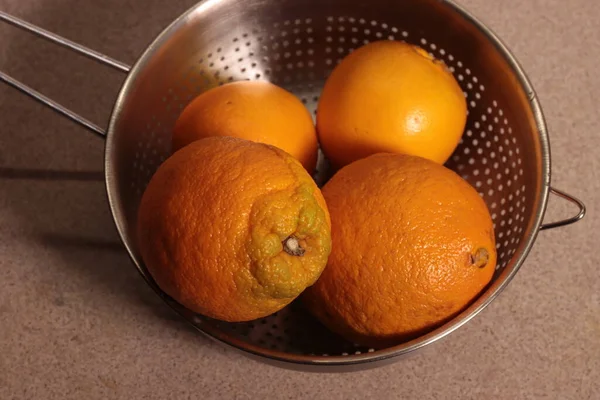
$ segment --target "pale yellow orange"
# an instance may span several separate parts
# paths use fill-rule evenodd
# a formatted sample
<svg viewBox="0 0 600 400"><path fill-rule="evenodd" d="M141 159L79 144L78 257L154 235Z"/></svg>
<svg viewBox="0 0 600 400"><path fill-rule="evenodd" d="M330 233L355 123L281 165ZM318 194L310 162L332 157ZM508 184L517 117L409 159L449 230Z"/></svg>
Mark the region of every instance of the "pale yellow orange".
<svg viewBox="0 0 600 400"><path fill-rule="evenodd" d="M299 99L291 93L276 85L265 81L240 81L213 88L199 95L184 109L175 124L172 139L173 152L200 138L215 136L230 136L273 145L287 152L300 161L307 171L312 174L316 165L318 146L315 128L311 115Z"/></svg>
<svg viewBox="0 0 600 400"><path fill-rule="evenodd" d="M341 61L327 80L318 105L317 130L322 149L334 167L338 168L358 159L380 152L392 152L420 156L443 164L456 148L465 127L467 111L464 94L454 77L440 61L435 60L421 48L398 41L380 41L368 44L354 51Z"/></svg>

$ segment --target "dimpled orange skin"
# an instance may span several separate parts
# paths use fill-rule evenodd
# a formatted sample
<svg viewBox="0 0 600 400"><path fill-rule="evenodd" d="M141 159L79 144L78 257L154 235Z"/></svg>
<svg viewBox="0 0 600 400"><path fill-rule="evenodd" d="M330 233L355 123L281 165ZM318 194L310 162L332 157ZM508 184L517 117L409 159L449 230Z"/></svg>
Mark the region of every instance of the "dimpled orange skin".
<svg viewBox="0 0 600 400"><path fill-rule="evenodd" d="M172 139L172 147L175 151L200 138L212 136L231 136L273 145L284 150L299 160L309 173L313 173L316 165L318 150L318 143L314 124L310 113L298 98L282 88L265 81L239 81L213 88L199 95L185 108L176 122Z"/></svg>
<svg viewBox="0 0 600 400"><path fill-rule="evenodd" d="M456 148L466 124L467 108L464 93L452 75L441 62L434 60L421 48L397 41L378 41L366 45L349 54L334 70L327 80L318 105L317 130L321 147L334 168L339 168L361 158L380 152L390 152L421 156L443 164Z"/></svg>
<svg viewBox="0 0 600 400"><path fill-rule="evenodd" d="M319 277L325 265L331 246L329 214L320 190L299 162L283 151L271 146L231 137L213 137L196 141L177 152L163 163L152 178L141 200L137 227L140 251L147 268L161 289L190 310L210 317L230 322L251 320L269 315L283 308ZM301 257L283 251L283 242L293 236L305 252Z"/></svg>
<svg viewBox="0 0 600 400"><path fill-rule="evenodd" d="M495 269L496 254L493 224L486 205L475 190L455 173L441 165L419 157L394 154L377 154L351 164L340 170L322 189L328 205L332 222L332 251L326 269L317 282L302 295L308 307L325 325L354 342L378 348L394 345L436 327L462 310L490 281ZM487 262L477 255L481 248L488 252Z"/></svg>

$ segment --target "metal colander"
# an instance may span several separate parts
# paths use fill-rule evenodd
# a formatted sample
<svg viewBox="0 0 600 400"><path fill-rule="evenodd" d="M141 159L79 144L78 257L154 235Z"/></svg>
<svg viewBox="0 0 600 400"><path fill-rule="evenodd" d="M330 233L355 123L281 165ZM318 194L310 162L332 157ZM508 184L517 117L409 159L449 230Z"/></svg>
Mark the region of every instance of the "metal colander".
<svg viewBox="0 0 600 400"><path fill-rule="evenodd" d="M105 171L108 196L115 223L132 260L148 283L181 315L204 334L262 360L288 367L332 370L365 368L388 362L437 340L464 324L484 308L508 283L522 264L540 229L565 225L583 217L585 209L579 200L550 188L550 155L548 138L542 112L534 91L515 59L493 33L464 10L450 1L428 0L277 0L207 0L196 5L166 28L143 54L133 68L1 12L0 19L30 31L128 73L127 78L116 102L106 135ZM499 258L496 272L490 285L469 308L441 327L412 341L390 348L375 349L358 346L331 333L310 316L298 301L268 318L246 323L223 323L192 313L171 299L158 288L145 268L137 248L135 235L136 213L141 195L155 170L170 154L171 130L181 111L198 94L212 87L236 80L268 80L295 93L312 113L316 113L320 92L328 75L341 59L359 46L378 40L401 40L420 45L448 65L463 89L469 106L468 122L462 141L447 164L477 189L489 207L494 223ZM579 205L579 213L576 217L550 224L541 225L550 190ZM1 72L0 78L99 134L104 134L103 130ZM330 176L321 153L315 179L322 184Z"/></svg>

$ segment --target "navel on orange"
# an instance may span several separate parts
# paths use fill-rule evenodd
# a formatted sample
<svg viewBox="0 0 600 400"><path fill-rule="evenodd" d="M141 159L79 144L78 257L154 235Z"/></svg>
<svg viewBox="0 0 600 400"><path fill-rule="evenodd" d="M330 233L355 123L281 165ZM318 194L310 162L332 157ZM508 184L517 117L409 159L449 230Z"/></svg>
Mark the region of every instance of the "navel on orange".
<svg viewBox="0 0 600 400"><path fill-rule="evenodd" d="M466 181L444 166L420 157L395 154L377 154L360 160L341 169L322 189L329 208L332 224L332 250L327 266L317 283L308 289L303 296L309 308L326 326L355 342L376 347L393 345L427 331L450 319L466 307L488 285L495 270L496 254L493 224L486 205L478 194Z"/></svg>
<svg viewBox="0 0 600 400"><path fill-rule="evenodd" d="M342 60L327 80L318 105L317 130L322 149L334 167L339 168L351 162L378 152L392 152L420 156L443 164L456 148L465 127L467 109L464 94L453 76L440 61L435 60L422 48L397 41L377 41L359 48Z"/></svg>
<svg viewBox="0 0 600 400"><path fill-rule="evenodd" d="M317 280L325 266L331 245L329 214L320 190L300 163L288 154L276 147L231 137L211 137L196 141L178 151L163 163L152 178L141 199L137 229L140 251L146 266L158 285L169 295L191 310L223 321L246 321L266 316L281 309Z"/></svg>
<svg viewBox="0 0 600 400"><path fill-rule="evenodd" d="M299 160L311 175L316 165L318 148L317 138L312 117L300 100L291 93L276 85L263 81L239 81L213 88L199 95L185 108L176 122L172 139L172 146L175 151L198 139L214 136L231 136L273 145L284 150Z"/></svg>

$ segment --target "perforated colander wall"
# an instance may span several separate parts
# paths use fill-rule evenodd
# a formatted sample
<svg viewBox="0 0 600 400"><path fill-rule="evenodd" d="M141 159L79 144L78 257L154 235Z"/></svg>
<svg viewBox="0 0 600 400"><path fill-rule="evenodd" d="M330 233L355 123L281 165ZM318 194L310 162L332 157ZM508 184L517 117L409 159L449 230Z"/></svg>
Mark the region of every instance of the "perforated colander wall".
<svg viewBox="0 0 600 400"><path fill-rule="evenodd" d="M494 219L500 270L507 265L520 243L528 217L526 213L526 182L524 178L522 140L513 130L510 118L500 98L489 94L488 85L480 76L479 65L469 65L426 35L412 32L384 21L350 16L325 16L318 18L302 18L286 20L266 27L259 27L237 31L234 26L229 36L220 39L217 47L196 54L195 63L183 71L177 85L167 88L157 101L161 105L156 115L147 115L144 129L139 135L131 172L131 188L140 196L154 171L170 153L170 131L181 110L198 94L210 88L237 80L267 80L286 88L300 98L313 115L315 115L322 86L336 64L346 55L361 45L378 40L404 40L421 46L446 63L457 79L465 93L469 107L468 125L459 146L447 164L475 187L486 202ZM303 354L342 355L373 351L347 343L330 333L303 311L299 301L267 318L249 323L229 324L197 318L217 326L224 331L262 347ZM316 179L321 184L328 175L327 166L321 154Z"/></svg>

